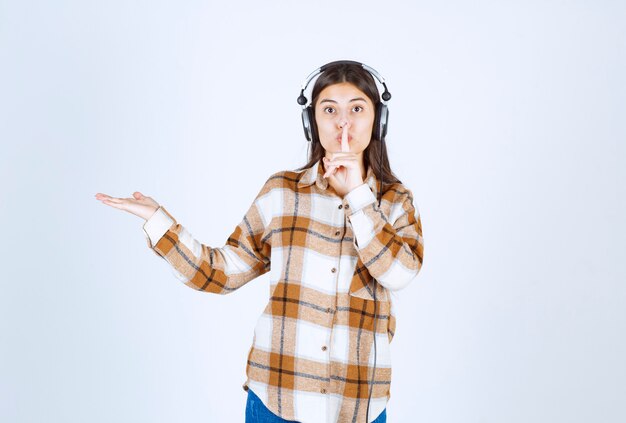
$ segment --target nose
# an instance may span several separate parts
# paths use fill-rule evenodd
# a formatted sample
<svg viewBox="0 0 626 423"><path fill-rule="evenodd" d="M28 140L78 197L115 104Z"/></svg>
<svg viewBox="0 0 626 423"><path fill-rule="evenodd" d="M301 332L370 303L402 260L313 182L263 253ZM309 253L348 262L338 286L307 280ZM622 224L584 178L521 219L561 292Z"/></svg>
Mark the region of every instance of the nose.
<svg viewBox="0 0 626 423"><path fill-rule="evenodd" d="M340 117L338 121L338 125L340 129L342 129L346 126L350 127L350 123L347 118L343 117Z"/></svg>

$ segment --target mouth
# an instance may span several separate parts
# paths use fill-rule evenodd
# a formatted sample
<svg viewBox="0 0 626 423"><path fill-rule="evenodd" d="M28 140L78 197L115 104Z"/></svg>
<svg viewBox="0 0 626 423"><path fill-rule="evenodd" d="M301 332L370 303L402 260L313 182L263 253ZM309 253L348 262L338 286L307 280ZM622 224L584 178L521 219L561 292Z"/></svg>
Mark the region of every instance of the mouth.
<svg viewBox="0 0 626 423"><path fill-rule="evenodd" d="M342 136L339 136L336 139L340 144L342 140ZM348 142L352 141L352 136L348 135Z"/></svg>

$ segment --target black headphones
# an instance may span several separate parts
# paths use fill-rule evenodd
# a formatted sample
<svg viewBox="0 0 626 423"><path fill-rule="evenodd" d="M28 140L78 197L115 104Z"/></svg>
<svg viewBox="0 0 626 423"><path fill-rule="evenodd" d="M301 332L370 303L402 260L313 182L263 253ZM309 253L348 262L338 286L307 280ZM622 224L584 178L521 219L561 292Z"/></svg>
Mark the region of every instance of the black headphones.
<svg viewBox="0 0 626 423"><path fill-rule="evenodd" d="M305 80L302 85L299 97L297 99L298 104L302 105L302 120L305 136L308 142L319 142L319 139L314 121L313 104L306 105L308 100L304 95L304 91L315 76L323 72L330 66L341 64L351 64L360 66L377 79L384 86L384 91L382 95L382 101L379 101L376 105L375 120L373 128L373 138L383 142L387 132L389 111L385 102L389 100L391 96L387 89L384 78L374 69L364 64L354 61L343 60L328 63L313 71Z"/></svg>

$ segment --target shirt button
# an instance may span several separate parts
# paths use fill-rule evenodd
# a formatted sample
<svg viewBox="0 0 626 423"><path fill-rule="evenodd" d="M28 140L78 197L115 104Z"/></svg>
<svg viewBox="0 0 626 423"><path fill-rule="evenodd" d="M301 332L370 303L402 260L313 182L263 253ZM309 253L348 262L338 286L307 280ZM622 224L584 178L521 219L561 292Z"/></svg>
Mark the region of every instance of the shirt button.
<svg viewBox="0 0 626 423"><path fill-rule="evenodd" d="M349 204L346 204L345 207L347 209L349 209Z"/></svg>
<svg viewBox="0 0 626 423"><path fill-rule="evenodd" d="M327 393L326 392L326 389L325 388L321 388L320 392L323 394Z"/></svg>
<svg viewBox="0 0 626 423"><path fill-rule="evenodd" d="M336 268L334 266L331 270L332 273L335 273L336 272Z"/></svg>
<svg viewBox="0 0 626 423"><path fill-rule="evenodd" d="M336 236L340 235L340 231L336 231L335 234Z"/></svg>
<svg viewBox="0 0 626 423"><path fill-rule="evenodd" d="M327 314L328 313L332 313L333 309L332 311L332 307L331 309L330 307L326 309Z"/></svg>
<svg viewBox="0 0 626 423"><path fill-rule="evenodd" d="M322 351L326 351L327 349L327 347L325 346L323 346L321 347Z"/></svg>
<svg viewBox="0 0 626 423"><path fill-rule="evenodd" d="M343 205L339 205L338 208L338 209L342 209L343 207Z"/></svg>

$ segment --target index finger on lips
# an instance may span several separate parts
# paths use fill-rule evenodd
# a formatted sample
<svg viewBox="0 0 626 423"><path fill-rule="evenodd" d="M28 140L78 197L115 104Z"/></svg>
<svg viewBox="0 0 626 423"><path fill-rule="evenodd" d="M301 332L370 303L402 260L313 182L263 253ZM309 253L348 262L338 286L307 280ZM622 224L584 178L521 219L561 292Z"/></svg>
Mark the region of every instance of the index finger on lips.
<svg viewBox="0 0 626 423"><path fill-rule="evenodd" d="M341 141L341 151L344 152L349 152L350 150L348 140L348 130L349 124L345 124L343 128L342 136Z"/></svg>

